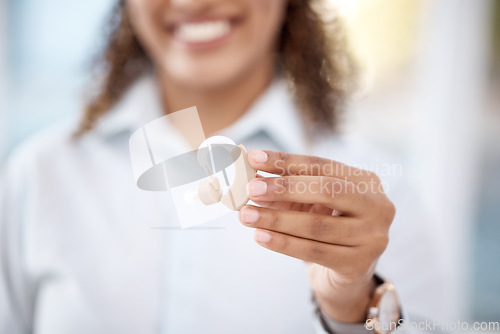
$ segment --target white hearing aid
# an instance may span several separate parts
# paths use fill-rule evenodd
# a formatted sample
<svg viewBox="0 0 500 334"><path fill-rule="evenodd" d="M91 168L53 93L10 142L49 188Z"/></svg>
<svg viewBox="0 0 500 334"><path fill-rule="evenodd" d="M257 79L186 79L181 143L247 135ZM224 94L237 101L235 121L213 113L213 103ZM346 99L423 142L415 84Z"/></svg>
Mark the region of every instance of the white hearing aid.
<svg viewBox="0 0 500 334"><path fill-rule="evenodd" d="M234 179L227 192L224 194L218 178L213 174L198 183L197 191L186 195L186 200L191 203L195 201L199 201L205 205L212 205L220 202L229 209L236 211L242 208L249 200L246 190L246 186L248 182L255 178L256 172L250 165L247 157L248 153L243 145L236 146L233 141L228 138L220 136L215 136L207 139L199 148L199 152L205 152L204 156L198 156L200 164L206 168L209 173L216 171L213 153L212 154L211 147L217 145L226 145L233 148L230 154L233 160L234 172ZM223 170L225 182L228 183L228 179L224 168ZM208 147L208 150L200 150ZM209 156L205 156L208 151Z"/></svg>

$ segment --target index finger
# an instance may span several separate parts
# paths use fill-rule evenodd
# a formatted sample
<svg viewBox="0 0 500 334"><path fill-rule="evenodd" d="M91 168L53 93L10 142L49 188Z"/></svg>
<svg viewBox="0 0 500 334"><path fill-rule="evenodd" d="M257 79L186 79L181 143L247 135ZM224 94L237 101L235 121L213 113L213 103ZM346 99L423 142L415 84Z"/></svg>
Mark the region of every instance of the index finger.
<svg viewBox="0 0 500 334"><path fill-rule="evenodd" d="M326 176L338 178L350 181L358 181L366 177L369 172L352 167L337 161L319 157L272 151L256 150L251 150L248 154L248 159L251 166L256 169L266 172L283 176L288 175L299 175L322 176Z"/></svg>

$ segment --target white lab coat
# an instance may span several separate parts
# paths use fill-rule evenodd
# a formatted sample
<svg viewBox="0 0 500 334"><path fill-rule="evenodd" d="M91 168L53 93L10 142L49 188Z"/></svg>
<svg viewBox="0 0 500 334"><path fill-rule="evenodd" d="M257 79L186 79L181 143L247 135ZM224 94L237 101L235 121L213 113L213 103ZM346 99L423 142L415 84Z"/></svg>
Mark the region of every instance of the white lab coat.
<svg viewBox="0 0 500 334"><path fill-rule="evenodd" d="M235 213L206 224L207 229L191 230L172 229L176 225L175 214L168 193L142 191L134 185L128 149L128 138L133 131L162 113L156 86L151 75L138 81L115 108L101 119L96 129L76 142L70 139L76 123L70 122L50 129L28 141L15 152L4 171L0 191L0 333L74 334L103 333L309 333L320 330L314 316L304 262L267 250L253 242L253 230L241 225ZM388 182L387 192L398 208L391 231L389 247L379 261L377 272L395 282L406 313L434 317L442 314L445 303L439 297L443 287L439 256L435 251L434 228L422 214L417 198L398 176L381 177ZM379 155L349 145L333 135L309 140L302 129L300 117L284 82L277 79L241 119L221 133L251 149L257 148L279 150L327 157L360 167L372 168L383 161ZM182 150L182 139L173 134L168 144L172 150Z"/></svg>

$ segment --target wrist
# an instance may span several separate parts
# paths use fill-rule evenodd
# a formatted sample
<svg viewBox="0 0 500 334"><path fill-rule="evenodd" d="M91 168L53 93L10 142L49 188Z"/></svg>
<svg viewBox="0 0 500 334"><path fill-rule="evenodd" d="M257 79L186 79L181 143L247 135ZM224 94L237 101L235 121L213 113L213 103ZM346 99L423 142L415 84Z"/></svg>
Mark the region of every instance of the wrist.
<svg viewBox="0 0 500 334"><path fill-rule="evenodd" d="M314 292L319 307L324 314L333 320L345 323L364 323L366 320L368 307L370 303L372 295L377 285L376 279L372 276L370 279L360 282L346 284L341 287L332 288L331 291L324 293Z"/></svg>

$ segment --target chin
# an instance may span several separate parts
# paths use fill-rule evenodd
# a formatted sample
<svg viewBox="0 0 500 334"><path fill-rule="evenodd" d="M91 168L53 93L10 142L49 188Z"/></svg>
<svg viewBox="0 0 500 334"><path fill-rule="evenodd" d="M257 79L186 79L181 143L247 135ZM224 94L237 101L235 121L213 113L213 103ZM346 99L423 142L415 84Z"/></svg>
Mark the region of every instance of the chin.
<svg viewBox="0 0 500 334"><path fill-rule="evenodd" d="M220 63L214 64L203 64L195 63L188 66L183 67L172 68L171 71L167 71L169 77L183 86L198 90L206 90L222 88L229 85L237 79L243 71L240 66L229 66L232 64L227 64L225 65Z"/></svg>

